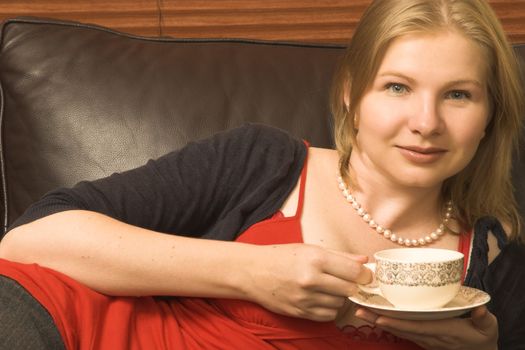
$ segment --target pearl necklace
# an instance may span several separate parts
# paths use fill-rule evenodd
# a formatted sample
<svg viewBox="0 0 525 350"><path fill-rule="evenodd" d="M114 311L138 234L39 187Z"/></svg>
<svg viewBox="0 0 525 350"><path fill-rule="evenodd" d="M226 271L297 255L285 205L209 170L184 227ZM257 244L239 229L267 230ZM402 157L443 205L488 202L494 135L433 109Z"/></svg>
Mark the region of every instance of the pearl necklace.
<svg viewBox="0 0 525 350"><path fill-rule="evenodd" d="M439 239L446 231L446 224L450 219L453 207L452 201L447 201L444 217L438 228L431 233L418 239L407 239L398 236L389 229L383 227L374 221L372 217L363 209L356 199L349 191L343 179L339 173L337 178L340 190L345 198L352 206L360 217L373 229L379 234L395 243L408 247L413 246L422 246L426 244L429 244Z"/></svg>

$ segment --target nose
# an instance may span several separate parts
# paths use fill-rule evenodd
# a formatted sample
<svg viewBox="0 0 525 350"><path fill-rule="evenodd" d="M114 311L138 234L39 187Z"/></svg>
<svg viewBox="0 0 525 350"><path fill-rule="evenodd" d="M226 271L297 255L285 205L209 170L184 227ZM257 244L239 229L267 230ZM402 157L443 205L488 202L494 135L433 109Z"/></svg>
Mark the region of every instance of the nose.
<svg viewBox="0 0 525 350"><path fill-rule="evenodd" d="M428 137L442 133L444 126L443 120L440 114L440 110L438 102L436 98L430 95L425 95L414 101L414 105L412 110L412 114L409 119L408 126L412 133L417 133L424 137Z"/></svg>

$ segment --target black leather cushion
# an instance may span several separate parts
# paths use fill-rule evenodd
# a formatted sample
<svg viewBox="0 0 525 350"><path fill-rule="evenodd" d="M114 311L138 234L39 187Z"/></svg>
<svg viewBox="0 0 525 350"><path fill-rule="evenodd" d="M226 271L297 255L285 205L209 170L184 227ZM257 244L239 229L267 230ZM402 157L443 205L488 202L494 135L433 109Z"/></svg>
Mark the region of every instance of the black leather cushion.
<svg viewBox="0 0 525 350"><path fill-rule="evenodd" d="M286 129L296 136L309 140L314 146L331 147L332 143L328 97L333 71L345 48L338 46L315 46L266 42L152 39L130 36L99 27L68 22L37 19L15 19L3 24L0 49L1 117L1 173L2 179L1 218L4 228L44 193L58 186L70 186L83 179L93 179L143 164L147 159L157 157L192 140L250 121L265 123ZM525 208L524 164L518 163L515 174L520 200ZM517 50L525 56L525 46Z"/></svg>
<svg viewBox="0 0 525 350"><path fill-rule="evenodd" d="M92 179L137 166L188 142L249 121L265 123L283 128L317 146L332 146L328 101L328 89L336 62L343 51L341 47L296 45L263 42L225 41L198 41L138 38L89 25L34 19L9 20L2 28L0 59L0 78L3 94L2 133L3 225L9 225L32 202L50 189L63 185L69 186L83 179Z"/></svg>

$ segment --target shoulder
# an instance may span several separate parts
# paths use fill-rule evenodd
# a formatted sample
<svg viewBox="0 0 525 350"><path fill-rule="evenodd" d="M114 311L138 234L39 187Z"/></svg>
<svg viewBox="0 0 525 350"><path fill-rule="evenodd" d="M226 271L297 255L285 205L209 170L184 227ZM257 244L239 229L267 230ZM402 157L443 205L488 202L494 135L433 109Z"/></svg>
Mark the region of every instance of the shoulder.
<svg viewBox="0 0 525 350"><path fill-rule="evenodd" d="M487 237L488 251L488 264L490 264L498 257L502 250L504 246L508 243L508 239L511 235L511 225L505 221L501 221L494 219L497 223L492 226L488 231Z"/></svg>
<svg viewBox="0 0 525 350"><path fill-rule="evenodd" d="M485 290L484 283L484 279L493 273L489 271L499 270L501 266L501 262L509 260L506 252L513 243L508 241L505 229L506 224L504 225L496 218L491 216L487 216L479 219L475 222L473 230L473 238L471 248L471 259L466 280L467 285L477 288Z"/></svg>
<svg viewBox="0 0 525 350"><path fill-rule="evenodd" d="M494 217L483 217L478 220L475 225L474 230L475 237L474 238L474 245L473 249L478 251L483 256L487 256L487 263L489 264L498 257L503 247L507 244L509 231L511 226L507 223L501 221Z"/></svg>
<svg viewBox="0 0 525 350"><path fill-rule="evenodd" d="M315 147L310 147L309 150L309 156L316 159L320 161L328 161L333 162L334 159L338 161L338 154L336 150L334 149L323 148Z"/></svg>
<svg viewBox="0 0 525 350"><path fill-rule="evenodd" d="M313 176L318 176L324 179L329 178L334 178L337 171L339 160L339 156L336 150L332 149L319 148L315 147L310 147L308 150L308 172Z"/></svg>
<svg viewBox="0 0 525 350"><path fill-rule="evenodd" d="M307 173L306 190L308 193L307 198L318 198L319 196L318 192L324 192L320 195L321 199L325 194L325 185L335 178L338 161L338 155L336 151L332 149L319 148L315 147L308 147L307 158ZM296 205L298 202L300 187L300 182L297 181L293 189L281 209L285 216L293 216L297 209Z"/></svg>
<svg viewBox="0 0 525 350"><path fill-rule="evenodd" d="M493 260L500 254L501 250L499 246L498 245L497 240L495 236L492 232L489 232L487 239L488 247L488 264L492 263Z"/></svg>
<svg viewBox="0 0 525 350"><path fill-rule="evenodd" d="M252 123L246 123L241 126L229 129L218 133L206 139L200 140L196 142L200 147L211 147L215 153L222 154L226 156L232 156L239 160L245 157L252 159L260 159L259 155L266 157L270 160L274 160L294 158L303 159L306 155L307 149L304 141L284 130L274 127L262 124Z"/></svg>
<svg viewBox="0 0 525 350"><path fill-rule="evenodd" d="M203 167L221 165L230 165L226 168L236 167L235 163L246 166L256 164L273 163L302 163L307 151L306 146L302 140L281 129L261 124L247 123L241 126L224 130L200 139L188 142L184 147L175 150L159 158L160 164L166 163L168 168L182 164L188 164Z"/></svg>
<svg viewBox="0 0 525 350"><path fill-rule="evenodd" d="M238 127L227 131L216 136L220 144L228 151L230 156L234 156L238 160L261 162L268 166L273 162L277 164L299 163L300 167L307 155L308 150L305 142L299 138L282 129L262 124L248 123Z"/></svg>

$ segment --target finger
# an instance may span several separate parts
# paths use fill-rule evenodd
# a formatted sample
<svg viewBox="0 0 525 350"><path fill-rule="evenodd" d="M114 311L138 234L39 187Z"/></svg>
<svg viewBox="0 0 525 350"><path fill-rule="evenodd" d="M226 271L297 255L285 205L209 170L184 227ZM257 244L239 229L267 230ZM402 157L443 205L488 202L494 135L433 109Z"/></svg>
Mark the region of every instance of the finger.
<svg viewBox="0 0 525 350"><path fill-rule="evenodd" d="M480 332L485 333L489 330L494 329L497 322L495 316L490 313L485 306L481 306L474 309L471 313L471 317L472 323Z"/></svg>
<svg viewBox="0 0 525 350"><path fill-rule="evenodd" d="M315 307L303 310L301 317L311 320L321 322L332 321L338 316L339 309L335 308L318 307Z"/></svg>
<svg viewBox="0 0 525 350"><path fill-rule="evenodd" d="M440 336L424 334L417 334L412 331L408 332L395 328L383 325L382 327L376 323L379 318L384 316L380 316L366 308L358 307L355 313L355 316L363 320L379 327L383 330L397 337L410 340L423 348L450 349L452 344L454 343L449 335L440 335ZM378 323L384 323L383 321Z"/></svg>
<svg viewBox="0 0 525 350"><path fill-rule="evenodd" d="M354 282L343 279L335 276L328 273L324 273L317 281L316 279L315 285L311 286L310 290L338 297L343 297L345 298L356 293L358 288Z"/></svg>
<svg viewBox="0 0 525 350"><path fill-rule="evenodd" d="M325 293L315 293L308 298L304 303L305 308L315 308L319 307L324 308L328 308L338 310L344 306L347 297L330 295Z"/></svg>
<svg viewBox="0 0 525 350"><path fill-rule="evenodd" d="M372 282L373 280L373 272L368 268L360 264L358 274L354 277L353 281L358 284L368 284Z"/></svg>
<svg viewBox="0 0 525 350"><path fill-rule="evenodd" d="M464 319L452 319L429 321L422 322L418 321L396 319L383 316L379 316L376 321L375 324L380 327L392 331L423 335L436 335L440 334L447 335L451 333L451 330L460 329L461 323L468 322Z"/></svg>
<svg viewBox="0 0 525 350"><path fill-rule="evenodd" d="M367 257L352 255L340 252L329 254L323 268L323 272L324 272L344 280L361 284L366 284L372 282L372 272L367 268L363 266L363 263L367 261Z"/></svg>
<svg viewBox="0 0 525 350"><path fill-rule="evenodd" d="M378 315L368 309L360 307L358 307L355 312L355 316L371 324L375 324L376 321L378 317Z"/></svg>
<svg viewBox="0 0 525 350"><path fill-rule="evenodd" d="M321 322L326 322L335 320L337 316L337 311L336 311L332 309L324 310L326 309L320 309L319 311L313 312L309 314L302 318L304 318L312 321Z"/></svg>
<svg viewBox="0 0 525 350"><path fill-rule="evenodd" d="M380 328L399 338L408 339L413 342L426 349L429 341L434 341L436 339L431 338L427 335L421 335L408 332L400 331L399 329L393 328L386 326L381 326ZM366 308L358 307L355 312L355 316L373 325L376 325L376 322L380 316Z"/></svg>

